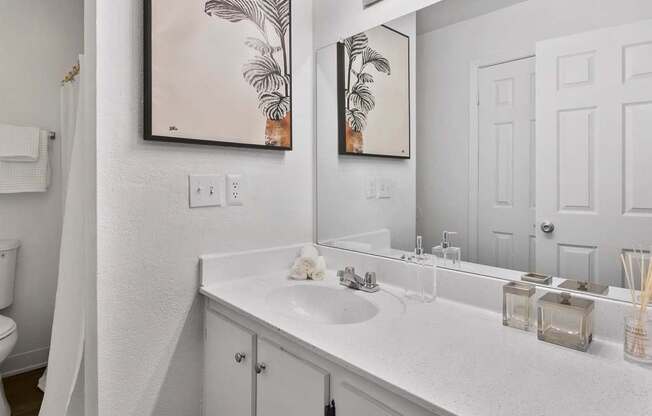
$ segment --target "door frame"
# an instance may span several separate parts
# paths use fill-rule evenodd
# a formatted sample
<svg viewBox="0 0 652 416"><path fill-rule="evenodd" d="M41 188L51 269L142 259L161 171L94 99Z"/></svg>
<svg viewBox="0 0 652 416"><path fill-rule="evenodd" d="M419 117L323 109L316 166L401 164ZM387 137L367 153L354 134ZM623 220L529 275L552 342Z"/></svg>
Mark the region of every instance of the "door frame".
<svg viewBox="0 0 652 416"><path fill-rule="evenodd" d="M470 61L469 72L470 79L469 84L469 112L470 116L469 121L468 164L469 184L468 207L468 241L467 256L468 261L476 263L478 259L479 237L478 227L479 201L479 108L480 101L479 92L479 82L480 70L494 66L536 57L534 44L531 48L496 54Z"/></svg>

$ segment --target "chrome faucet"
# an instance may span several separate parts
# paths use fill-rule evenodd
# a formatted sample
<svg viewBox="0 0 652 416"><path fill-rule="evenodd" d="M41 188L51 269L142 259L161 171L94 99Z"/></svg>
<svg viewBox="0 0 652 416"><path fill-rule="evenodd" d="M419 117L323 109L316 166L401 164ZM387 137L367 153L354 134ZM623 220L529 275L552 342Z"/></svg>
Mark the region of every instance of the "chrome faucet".
<svg viewBox="0 0 652 416"><path fill-rule="evenodd" d="M345 267L345 269L337 272L337 276L339 277L340 284L349 288L371 293L379 291L379 286L376 280L376 274L373 272L367 272L364 278L363 278L355 273L354 267Z"/></svg>

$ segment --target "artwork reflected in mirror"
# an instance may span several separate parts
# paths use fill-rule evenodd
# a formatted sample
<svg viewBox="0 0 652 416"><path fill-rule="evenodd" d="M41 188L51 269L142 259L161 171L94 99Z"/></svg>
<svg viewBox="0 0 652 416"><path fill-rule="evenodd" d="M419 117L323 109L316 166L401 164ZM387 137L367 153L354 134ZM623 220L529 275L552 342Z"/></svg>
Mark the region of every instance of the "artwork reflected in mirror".
<svg viewBox="0 0 652 416"><path fill-rule="evenodd" d="M154 140L252 147L281 150L292 150L291 0L214 0L195 2L182 2L170 0L148 0L146 6L146 50L145 139Z"/></svg>
<svg viewBox="0 0 652 416"><path fill-rule="evenodd" d="M338 102L339 154L403 158L410 158L410 122L409 37L387 26L380 26L366 32L355 35L338 44Z"/></svg>

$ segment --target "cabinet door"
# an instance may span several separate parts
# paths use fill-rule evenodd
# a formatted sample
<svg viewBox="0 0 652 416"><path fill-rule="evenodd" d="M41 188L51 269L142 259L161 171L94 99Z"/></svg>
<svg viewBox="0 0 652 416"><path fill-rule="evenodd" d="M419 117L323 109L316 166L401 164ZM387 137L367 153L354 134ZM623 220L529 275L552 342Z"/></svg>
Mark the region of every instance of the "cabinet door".
<svg viewBox="0 0 652 416"><path fill-rule="evenodd" d="M261 338L258 342L258 362L266 367L257 375L257 416L323 416L325 407L328 403L330 395L329 385L330 381L328 373L310 363L292 355L278 346L267 340Z"/></svg>
<svg viewBox="0 0 652 416"><path fill-rule="evenodd" d="M337 416L403 416L402 414L368 394L345 382L341 384L336 400L337 410Z"/></svg>
<svg viewBox="0 0 652 416"><path fill-rule="evenodd" d="M204 386L204 416L254 416L255 382L255 334L207 308L205 323L205 363Z"/></svg>

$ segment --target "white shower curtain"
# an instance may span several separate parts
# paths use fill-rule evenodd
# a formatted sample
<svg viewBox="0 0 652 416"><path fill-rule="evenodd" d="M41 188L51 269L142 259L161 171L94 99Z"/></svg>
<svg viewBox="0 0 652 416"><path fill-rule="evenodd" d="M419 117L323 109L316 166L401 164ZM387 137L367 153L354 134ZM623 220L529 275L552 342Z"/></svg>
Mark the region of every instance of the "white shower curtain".
<svg viewBox="0 0 652 416"><path fill-rule="evenodd" d="M85 190L85 179L83 157L85 144L84 133L83 73L79 74L75 81L63 85L61 92L61 121L62 127L60 137L62 149L62 175L64 198L64 211L59 263L59 269L53 326L47 372L42 381L45 388L45 395L39 416L59 416L79 414L80 402L72 397L79 398L75 388L82 370L81 366L83 354L85 319L84 301L85 293L84 272L86 268L88 241ZM83 72L83 56L80 56L80 65Z"/></svg>

